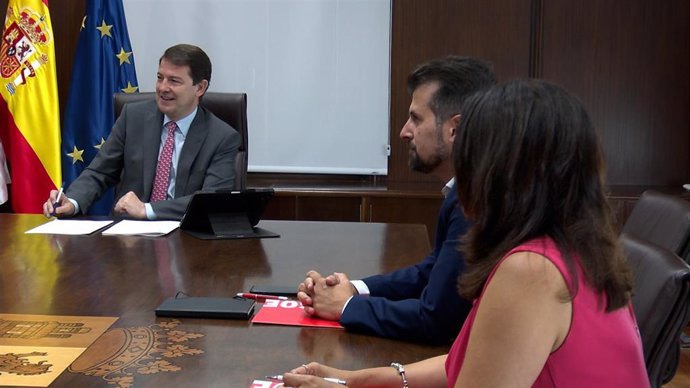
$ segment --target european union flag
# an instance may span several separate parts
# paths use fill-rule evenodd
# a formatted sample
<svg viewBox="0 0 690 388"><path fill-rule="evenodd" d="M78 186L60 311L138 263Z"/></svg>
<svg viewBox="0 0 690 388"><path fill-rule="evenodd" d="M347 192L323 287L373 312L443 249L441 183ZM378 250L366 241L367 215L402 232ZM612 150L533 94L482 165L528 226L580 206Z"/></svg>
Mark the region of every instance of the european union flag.
<svg viewBox="0 0 690 388"><path fill-rule="evenodd" d="M113 93L118 92L134 93L138 91L134 60L127 29L122 0L87 0L86 14L83 18L72 73L71 84L65 112L61 146L63 177L67 185L75 179L92 160L109 134L114 123ZM88 209L80 209L94 215L104 215L109 213L113 205L113 190L111 189Z"/></svg>

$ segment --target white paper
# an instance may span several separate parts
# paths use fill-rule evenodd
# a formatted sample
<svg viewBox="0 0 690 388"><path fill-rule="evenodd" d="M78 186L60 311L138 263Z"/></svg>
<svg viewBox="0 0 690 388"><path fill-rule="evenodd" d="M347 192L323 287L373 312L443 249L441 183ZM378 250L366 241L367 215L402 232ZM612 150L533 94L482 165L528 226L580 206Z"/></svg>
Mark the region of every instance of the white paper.
<svg viewBox="0 0 690 388"><path fill-rule="evenodd" d="M52 234L75 235L85 235L90 234L112 223L112 220L99 221L89 220L70 220L56 219L24 232L27 234Z"/></svg>
<svg viewBox="0 0 690 388"><path fill-rule="evenodd" d="M123 220L102 232L103 235L130 235L151 236L153 237L166 235L179 227L180 223L179 221L147 221Z"/></svg>

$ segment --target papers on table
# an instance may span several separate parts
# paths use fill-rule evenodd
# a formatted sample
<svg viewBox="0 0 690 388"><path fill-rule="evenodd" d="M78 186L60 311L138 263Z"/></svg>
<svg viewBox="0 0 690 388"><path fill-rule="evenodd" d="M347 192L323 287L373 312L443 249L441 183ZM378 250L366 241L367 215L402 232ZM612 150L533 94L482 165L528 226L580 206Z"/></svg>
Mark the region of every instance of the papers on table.
<svg viewBox="0 0 690 388"><path fill-rule="evenodd" d="M122 220L104 231L102 235L133 235L157 237L166 235L179 227L179 221L148 221ZM101 221L85 220L73 220L55 219L25 232L28 234L52 234L75 235L87 235L99 230L113 223L112 220Z"/></svg>
<svg viewBox="0 0 690 388"><path fill-rule="evenodd" d="M70 220L56 219L24 232L27 234L52 234L75 235L87 235L105 227L113 222L112 220L101 221L85 220Z"/></svg>
<svg viewBox="0 0 690 388"><path fill-rule="evenodd" d="M173 231L179 227L180 221L147 221L123 220L101 233L104 235L134 235L156 237L165 235Z"/></svg>

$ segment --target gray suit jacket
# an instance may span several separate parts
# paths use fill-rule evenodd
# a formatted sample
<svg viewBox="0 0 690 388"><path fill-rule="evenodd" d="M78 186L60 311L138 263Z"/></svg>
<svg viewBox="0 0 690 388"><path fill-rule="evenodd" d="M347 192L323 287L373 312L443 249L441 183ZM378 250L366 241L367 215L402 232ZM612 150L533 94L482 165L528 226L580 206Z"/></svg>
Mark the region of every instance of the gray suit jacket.
<svg viewBox="0 0 690 388"><path fill-rule="evenodd" d="M66 191L67 196L77 201L83 212L110 187L116 184L115 201L131 190L144 202L148 202L152 191L158 156L164 115L158 109L155 101L144 101L125 105L108 138L90 164L69 187ZM179 157L175 186L175 199L150 203L153 209L159 219L169 219L180 220L193 193L200 190L233 189L235 177L235 158L240 142L239 134L230 126L199 105L196 115L191 124Z"/></svg>

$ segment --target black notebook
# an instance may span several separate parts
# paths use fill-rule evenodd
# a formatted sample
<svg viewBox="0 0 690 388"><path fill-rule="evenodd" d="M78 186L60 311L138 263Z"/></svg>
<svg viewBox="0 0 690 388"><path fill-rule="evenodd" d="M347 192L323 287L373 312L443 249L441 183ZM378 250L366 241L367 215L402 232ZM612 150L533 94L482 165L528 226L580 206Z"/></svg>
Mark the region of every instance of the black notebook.
<svg viewBox="0 0 690 388"><path fill-rule="evenodd" d="M295 297L297 296L297 286L284 286L262 285L254 285L249 289L250 293L278 296Z"/></svg>
<svg viewBox="0 0 690 388"><path fill-rule="evenodd" d="M212 297L184 297L176 298L172 297L167 299L156 308L155 312L156 316L165 317L217 318L230 319L249 319L253 314L256 301L242 298Z"/></svg>

